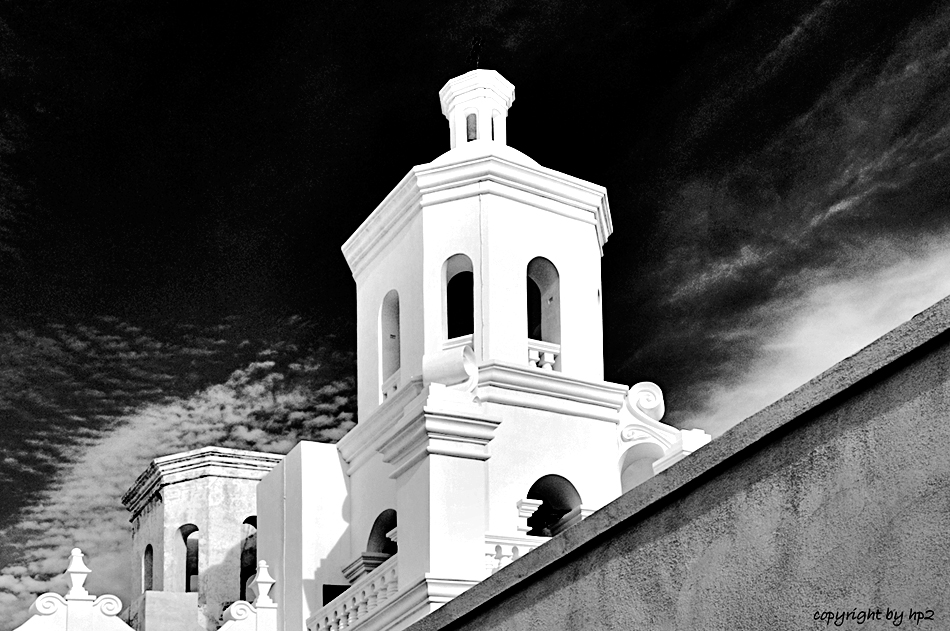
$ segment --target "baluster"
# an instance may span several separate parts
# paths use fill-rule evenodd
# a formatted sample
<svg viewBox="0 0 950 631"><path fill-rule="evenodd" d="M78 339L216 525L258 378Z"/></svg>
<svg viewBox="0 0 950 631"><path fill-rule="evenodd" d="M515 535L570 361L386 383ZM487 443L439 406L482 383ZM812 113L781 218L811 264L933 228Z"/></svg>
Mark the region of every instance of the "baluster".
<svg viewBox="0 0 950 631"><path fill-rule="evenodd" d="M548 351L544 351L541 355L541 361L539 367L545 370L553 370L553 365L555 361L555 357L554 353Z"/></svg>
<svg viewBox="0 0 950 631"><path fill-rule="evenodd" d="M387 585L387 599L392 598L397 593L398 589L398 585L397 580L398 580L396 568L394 567L388 571L389 579Z"/></svg>
<svg viewBox="0 0 950 631"><path fill-rule="evenodd" d="M348 599L347 606L347 627L353 626L357 620L358 608L358 604L355 596Z"/></svg>
<svg viewBox="0 0 950 631"><path fill-rule="evenodd" d="M368 595L366 589L360 591L358 603L357 614L357 618L364 616L366 614L368 605Z"/></svg>
<svg viewBox="0 0 950 631"><path fill-rule="evenodd" d="M377 607L382 606L388 599L388 594L386 588L386 580L385 576L378 576L375 581L375 588Z"/></svg>
<svg viewBox="0 0 950 631"><path fill-rule="evenodd" d="M511 562L510 554L506 554L500 551L499 554L499 558L498 569L505 567Z"/></svg>
<svg viewBox="0 0 950 631"><path fill-rule="evenodd" d="M529 359L528 362L530 366L538 366L541 359L539 350L534 349L529 347L528 351L529 355Z"/></svg>
<svg viewBox="0 0 950 631"><path fill-rule="evenodd" d="M368 614L377 608L379 591L376 578L370 584L368 588L366 610Z"/></svg>
<svg viewBox="0 0 950 631"><path fill-rule="evenodd" d="M520 556L520 552L518 547L513 545L511 555L511 561L517 560Z"/></svg>

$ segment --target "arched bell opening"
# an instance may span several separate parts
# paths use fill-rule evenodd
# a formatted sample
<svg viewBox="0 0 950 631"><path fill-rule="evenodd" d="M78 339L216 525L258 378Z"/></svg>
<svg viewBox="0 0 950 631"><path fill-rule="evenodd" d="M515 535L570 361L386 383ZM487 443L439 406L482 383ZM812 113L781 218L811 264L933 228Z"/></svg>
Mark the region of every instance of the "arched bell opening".
<svg viewBox="0 0 950 631"><path fill-rule="evenodd" d="M378 333L380 366L379 370L380 396L380 403L393 394L398 389L399 371L401 364L400 329L400 315L399 296L397 290L391 290L385 296L380 308Z"/></svg>
<svg viewBox="0 0 950 631"><path fill-rule="evenodd" d="M184 554L184 592L199 592L199 530L197 526L191 523L180 526L179 531L183 544Z"/></svg>
<svg viewBox="0 0 950 631"><path fill-rule="evenodd" d="M147 544L143 553L142 572L142 592L146 591L153 590L154 578L154 553L152 544Z"/></svg>
<svg viewBox="0 0 950 631"><path fill-rule="evenodd" d="M543 369L560 370L561 361L560 356L561 329L560 316L560 291L559 274L555 266L547 258L537 257L528 262L526 278L526 305L529 364Z"/></svg>
<svg viewBox="0 0 950 631"><path fill-rule="evenodd" d="M397 527L397 512L393 509L385 509L375 520L367 541L366 551L370 553L382 554L387 556L391 556L397 553L398 549L397 543L388 537L388 534Z"/></svg>
<svg viewBox="0 0 950 631"><path fill-rule="evenodd" d="M257 516L249 516L242 522L241 531L240 568L239 588L240 592L239 600L248 600L248 586L255 576L257 571Z"/></svg>
<svg viewBox="0 0 950 631"><path fill-rule="evenodd" d="M472 335L474 331L474 282L473 265L471 259L464 254L455 254L447 259L443 265L444 329L445 340L450 340Z"/></svg>
<svg viewBox="0 0 950 631"><path fill-rule="evenodd" d="M477 129L477 113L470 113L465 116L466 126L466 142L477 140L478 136Z"/></svg>
<svg viewBox="0 0 950 631"><path fill-rule="evenodd" d="M527 534L538 536L555 536L581 519L581 496L572 483L560 475L551 474L540 477L528 490L527 499L541 502L534 512L527 518L527 525L530 529Z"/></svg>

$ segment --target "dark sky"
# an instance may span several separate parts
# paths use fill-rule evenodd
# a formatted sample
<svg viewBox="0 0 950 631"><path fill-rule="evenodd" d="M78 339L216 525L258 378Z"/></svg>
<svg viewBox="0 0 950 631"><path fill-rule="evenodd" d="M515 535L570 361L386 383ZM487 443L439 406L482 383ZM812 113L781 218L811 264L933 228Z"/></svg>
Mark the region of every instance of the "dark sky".
<svg viewBox="0 0 950 631"><path fill-rule="evenodd" d="M0 506L0 621L16 618L64 562L57 554L80 540L104 572L125 572L123 514L116 497L153 456L210 443L280 451L302 438L335 439L352 424L355 290L339 247L414 164L429 162L449 148L437 93L447 80L473 68L473 39L479 38L478 65L499 71L517 87L508 125L509 144L554 169L607 186L615 230L603 261L606 378L618 382L656 381L665 391L668 423L718 434L950 292L950 3L871 0L693 2L284 3L7 1L0 4L0 445ZM98 487L96 505L111 515L107 538L85 521L90 483Z"/></svg>

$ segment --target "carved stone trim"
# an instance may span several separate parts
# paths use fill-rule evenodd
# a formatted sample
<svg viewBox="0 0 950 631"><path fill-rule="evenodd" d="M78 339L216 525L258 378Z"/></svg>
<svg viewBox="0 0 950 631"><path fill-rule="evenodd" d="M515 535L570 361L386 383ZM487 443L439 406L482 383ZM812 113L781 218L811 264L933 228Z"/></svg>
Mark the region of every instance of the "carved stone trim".
<svg viewBox="0 0 950 631"><path fill-rule="evenodd" d="M136 480L132 487L122 496L122 503L131 512L133 520L151 500L155 493L167 486L181 482L209 476L243 479L260 480L276 466L283 459L283 455L217 447L205 447L197 450L156 458Z"/></svg>
<svg viewBox="0 0 950 631"><path fill-rule="evenodd" d="M342 568L343 575L350 584L355 583L360 577L370 573L392 556L391 554L368 552L362 552L356 556L354 560Z"/></svg>
<svg viewBox="0 0 950 631"><path fill-rule="evenodd" d="M539 409L617 423L619 411L623 405L625 396L628 390L626 386L604 381L588 381L553 371L540 371L535 368L495 360L482 364L479 368L479 385L476 391L479 401Z"/></svg>
<svg viewBox="0 0 950 631"><path fill-rule="evenodd" d="M464 153L456 149L430 163L414 167L368 217L341 248L354 276L358 276L375 257L387 247L420 212L424 206L486 193L503 196L594 225L601 250L612 232L612 225L606 191L603 187L539 165L524 154L498 143L477 143L485 146L482 153L470 153L483 148L470 146ZM460 160L450 162L456 155Z"/></svg>
<svg viewBox="0 0 950 631"><path fill-rule="evenodd" d="M484 460L489 458L487 445L501 421L484 415L473 405L474 410L468 414L456 411L444 411L425 407L421 414L402 422L380 448L384 461L396 466L390 478L396 478L430 454Z"/></svg>

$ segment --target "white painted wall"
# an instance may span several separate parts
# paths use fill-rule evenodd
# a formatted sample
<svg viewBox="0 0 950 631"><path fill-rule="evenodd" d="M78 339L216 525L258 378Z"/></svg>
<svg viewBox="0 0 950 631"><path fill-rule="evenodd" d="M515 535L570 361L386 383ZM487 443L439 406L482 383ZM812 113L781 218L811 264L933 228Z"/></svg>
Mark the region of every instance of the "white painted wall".
<svg viewBox="0 0 950 631"><path fill-rule="evenodd" d="M376 453L364 464L352 473L350 480L350 518L351 522L350 551L350 560L360 553L366 550L366 545L373 525L377 517L386 509L397 509L397 523L401 523L402 512L398 509L396 482L389 477L393 467L383 462L380 454Z"/></svg>
<svg viewBox="0 0 950 631"><path fill-rule="evenodd" d="M348 542L349 510L347 482L336 446L305 441L300 443L268 474L259 482L257 496L258 524L258 558L268 561L275 584L272 596L279 604L278 623L280 629L303 629L310 614L322 606L322 588L324 584L347 584L340 569L351 559Z"/></svg>
<svg viewBox="0 0 950 631"><path fill-rule="evenodd" d="M537 479L550 473L566 477L580 493L584 509L597 509L619 496L621 491L617 459L617 426L610 422L572 416L528 408L487 404L490 413L503 418L489 446L491 457L487 462L488 476L487 532L516 534L518 526L517 501L526 498L528 490Z"/></svg>
<svg viewBox="0 0 950 631"><path fill-rule="evenodd" d="M379 344L378 333L380 308L384 298L389 291L394 289L399 293L401 345L400 384L404 384L410 376L421 374L423 325L422 268L422 218L418 217L403 228L374 261L374 266L355 278L357 286L357 360L358 412L360 419L368 416L380 404Z"/></svg>

